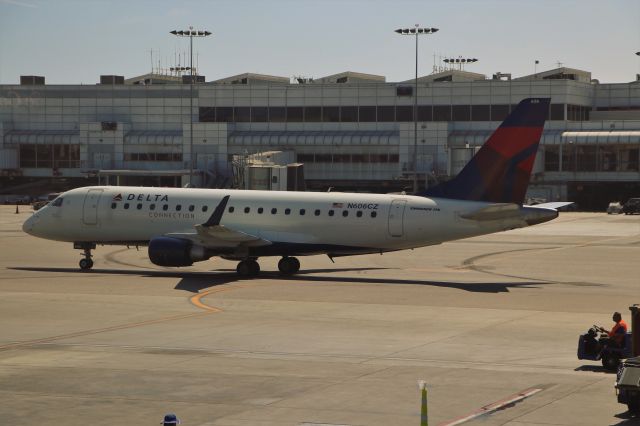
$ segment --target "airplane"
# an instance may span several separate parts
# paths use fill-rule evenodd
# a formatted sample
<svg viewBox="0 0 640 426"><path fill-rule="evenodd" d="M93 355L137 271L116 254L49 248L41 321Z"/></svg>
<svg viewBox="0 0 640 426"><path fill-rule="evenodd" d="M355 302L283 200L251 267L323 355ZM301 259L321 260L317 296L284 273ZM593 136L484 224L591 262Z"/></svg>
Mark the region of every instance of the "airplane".
<svg viewBox="0 0 640 426"><path fill-rule="evenodd" d="M572 203L560 202L531 206L523 205L525 195L550 102L550 98L529 98L520 102L455 178L414 195L386 194L295 192L219 189L92 186L73 189L63 193L24 222L23 231L36 237L73 243L75 249L84 250L79 265L82 271L93 267L92 251L98 245L147 246L150 262L163 267L184 267L215 257L238 261L236 272L242 277L254 277L261 271L257 259L266 256L281 256L277 267L283 275L296 274L300 268L299 256L326 254L333 261L333 257L387 252L421 247L543 223L558 217L557 209Z"/></svg>

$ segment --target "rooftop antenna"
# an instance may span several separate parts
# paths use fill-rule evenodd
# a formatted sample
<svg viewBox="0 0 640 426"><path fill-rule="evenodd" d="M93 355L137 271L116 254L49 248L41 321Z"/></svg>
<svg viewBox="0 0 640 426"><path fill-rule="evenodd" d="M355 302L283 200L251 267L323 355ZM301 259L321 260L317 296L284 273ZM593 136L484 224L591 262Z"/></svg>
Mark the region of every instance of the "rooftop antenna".
<svg viewBox="0 0 640 426"><path fill-rule="evenodd" d="M558 67L558 68L562 68L564 64L563 62L557 61L556 63Z"/></svg>

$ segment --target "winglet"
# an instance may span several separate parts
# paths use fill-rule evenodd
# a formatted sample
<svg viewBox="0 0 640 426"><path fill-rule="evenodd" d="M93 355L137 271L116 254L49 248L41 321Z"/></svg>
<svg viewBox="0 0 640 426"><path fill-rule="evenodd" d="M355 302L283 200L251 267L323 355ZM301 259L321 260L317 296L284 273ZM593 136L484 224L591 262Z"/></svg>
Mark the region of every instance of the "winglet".
<svg viewBox="0 0 640 426"><path fill-rule="evenodd" d="M207 227L215 226L219 225L223 214L229 199L231 195L226 195L221 201L216 208L210 217L202 226Z"/></svg>

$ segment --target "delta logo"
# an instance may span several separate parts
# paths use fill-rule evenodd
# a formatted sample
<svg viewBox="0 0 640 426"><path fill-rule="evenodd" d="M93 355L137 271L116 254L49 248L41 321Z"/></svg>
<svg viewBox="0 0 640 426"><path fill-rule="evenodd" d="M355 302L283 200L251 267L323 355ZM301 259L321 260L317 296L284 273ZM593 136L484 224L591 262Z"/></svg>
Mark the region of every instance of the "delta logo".
<svg viewBox="0 0 640 426"><path fill-rule="evenodd" d="M118 194L113 197L112 201L122 201L122 194Z"/></svg>

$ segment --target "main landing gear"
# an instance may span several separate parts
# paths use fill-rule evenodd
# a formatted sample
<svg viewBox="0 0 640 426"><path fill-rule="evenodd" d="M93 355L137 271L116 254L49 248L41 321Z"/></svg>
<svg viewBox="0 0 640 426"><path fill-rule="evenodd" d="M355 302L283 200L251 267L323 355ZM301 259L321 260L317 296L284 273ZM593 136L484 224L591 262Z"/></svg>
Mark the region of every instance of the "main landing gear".
<svg viewBox="0 0 640 426"><path fill-rule="evenodd" d="M257 276L260 271L260 267L257 261L253 258L249 258L238 263L236 270L238 275L242 277L246 277Z"/></svg>
<svg viewBox="0 0 640 426"><path fill-rule="evenodd" d="M249 258L239 262L236 269L237 273L240 277L253 277L258 275L261 270L256 258ZM278 269L282 275L292 275L298 272L300 268L300 263L298 258L285 256L278 263Z"/></svg>
<svg viewBox="0 0 640 426"><path fill-rule="evenodd" d="M83 270L90 270L93 266L93 262L92 257L91 250L96 248L96 243L87 243L81 242L83 243L74 243L74 248L77 249L83 250L84 254L84 258L79 261L79 267Z"/></svg>
<svg viewBox="0 0 640 426"><path fill-rule="evenodd" d="M280 272L284 275L290 275L294 274L298 272L300 268L300 263L298 259L294 257L283 257L278 263L278 268Z"/></svg>

